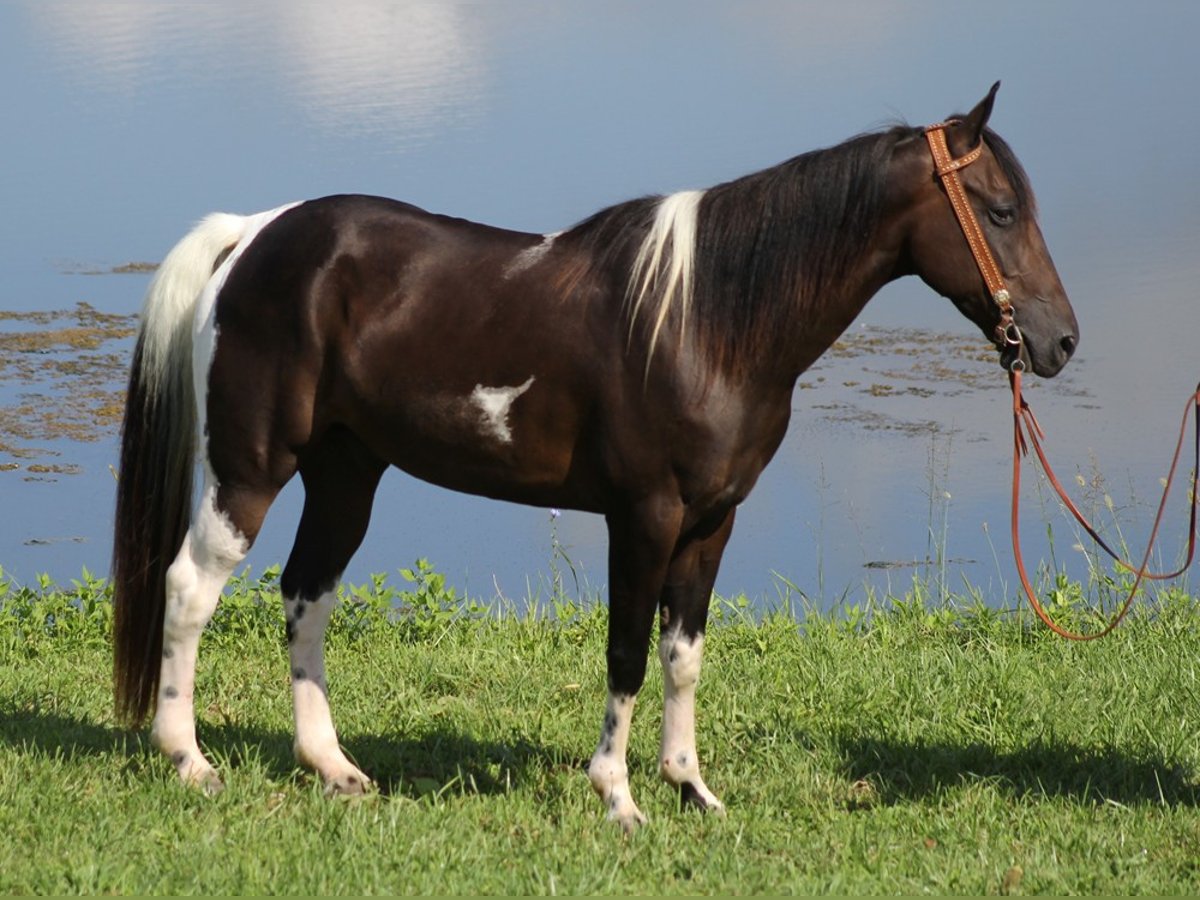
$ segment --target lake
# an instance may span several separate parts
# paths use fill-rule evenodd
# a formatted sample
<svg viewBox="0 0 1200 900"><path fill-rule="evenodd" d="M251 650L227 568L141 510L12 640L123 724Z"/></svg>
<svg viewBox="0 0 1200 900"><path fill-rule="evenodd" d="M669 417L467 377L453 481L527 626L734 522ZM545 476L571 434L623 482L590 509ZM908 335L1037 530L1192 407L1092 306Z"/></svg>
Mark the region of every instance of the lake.
<svg viewBox="0 0 1200 900"><path fill-rule="evenodd" d="M180 3L28 0L0 4L0 89L7 120L0 178L4 209L0 253L0 565L16 581L107 573L122 380L148 272L195 221L212 209L247 213L333 192L375 192L462 217L535 232L556 231L611 203L639 195L708 186L896 120L928 123L973 106L997 78L1003 82L991 124L1016 148L1038 193L1043 231L1081 322L1081 349L1062 377L1028 385L1057 467L1075 483L1106 529L1141 550L1183 403L1199 377L1197 283L1200 266L1195 54L1200 4L865 2L367 2ZM788 439L741 511L716 590L770 601L790 584L820 606L906 588L917 573L959 590L966 581L1003 606L1017 589L1007 535L1011 424L1006 381L975 328L915 279L904 279L877 295L835 351L801 378ZM486 599L544 591L557 543L592 589L606 584L603 520L591 515L517 507L449 493L392 471L383 479L369 536L346 575L353 582L428 558L461 590ZM1029 476L1026 552L1079 576L1087 570L1077 534ZM286 558L302 498L296 481L274 506L248 564L256 571ZM1179 510L1164 533L1164 556L1173 561L1186 531Z"/></svg>

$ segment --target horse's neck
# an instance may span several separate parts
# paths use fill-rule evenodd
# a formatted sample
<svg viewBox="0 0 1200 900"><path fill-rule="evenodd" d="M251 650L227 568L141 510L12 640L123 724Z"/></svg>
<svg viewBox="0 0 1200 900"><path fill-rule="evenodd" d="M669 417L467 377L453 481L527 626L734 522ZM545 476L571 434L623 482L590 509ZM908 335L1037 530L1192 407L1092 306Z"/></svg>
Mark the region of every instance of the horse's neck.
<svg viewBox="0 0 1200 900"><path fill-rule="evenodd" d="M780 363L777 367L779 377L785 379L789 386L838 340L862 311L870 300L885 284L894 279L895 258L888 254L877 252L856 271L848 273L836 290L819 297L802 297L798 299L799 311L793 318L793 333L781 337Z"/></svg>

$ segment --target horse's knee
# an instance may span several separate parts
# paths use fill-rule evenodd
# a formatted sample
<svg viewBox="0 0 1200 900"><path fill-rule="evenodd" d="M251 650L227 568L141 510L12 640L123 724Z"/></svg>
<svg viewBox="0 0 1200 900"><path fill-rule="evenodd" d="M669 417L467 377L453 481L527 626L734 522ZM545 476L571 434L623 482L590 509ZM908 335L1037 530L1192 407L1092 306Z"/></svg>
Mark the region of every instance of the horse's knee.
<svg viewBox="0 0 1200 900"><path fill-rule="evenodd" d="M702 634L686 636L677 628L660 637L659 654L665 681L668 691L677 691L695 687L699 679L703 654L704 638Z"/></svg>
<svg viewBox="0 0 1200 900"><path fill-rule="evenodd" d="M287 639L293 652L320 650L326 629L334 607L334 594L330 591L310 597L303 593L292 595L285 593L283 598Z"/></svg>
<svg viewBox="0 0 1200 900"><path fill-rule="evenodd" d="M646 668L646 650L642 647L641 652L637 652L626 646L610 646L607 656L608 687L611 692L624 695L636 696L644 683Z"/></svg>
<svg viewBox="0 0 1200 900"><path fill-rule="evenodd" d="M164 613L164 625L167 642L197 632L204 627L215 609L217 597L206 597L203 589L201 573L192 556L190 533L185 539L179 554L166 572L166 605Z"/></svg>

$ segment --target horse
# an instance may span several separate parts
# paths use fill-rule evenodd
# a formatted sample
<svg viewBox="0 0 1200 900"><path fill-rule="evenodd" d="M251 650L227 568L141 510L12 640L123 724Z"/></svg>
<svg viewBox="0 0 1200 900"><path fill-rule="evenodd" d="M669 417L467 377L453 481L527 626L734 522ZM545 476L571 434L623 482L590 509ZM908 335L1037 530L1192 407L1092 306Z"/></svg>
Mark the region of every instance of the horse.
<svg viewBox="0 0 1200 900"><path fill-rule="evenodd" d="M973 259L920 128L896 124L711 187L617 203L558 233L532 235L440 215L389 198L333 195L246 216L216 213L204 219L169 252L148 288L131 368L121 442L113 553L115 705L120 720L136 728L152 713L151 740L188 784L219 791L221 779L196 742L193 690L199 640L227 580L246 555L275 496L297 472L306 492L295 541L280 580L290 663L297 763L315 772L331 794L367 792L374 784L340 749L328 702L323 640L341 574L365 535L377 484L389 465L449 489L517 503L603 514L608 535L607 701L587 776L611 819L628 831L647 821L630 793L626 754L634 704L646 671L655 616L664 688L659 774L678 791L679 803L723 815L724 806L703 780L696 747L695 706L711 592L736 513L785 436L796 379L836 340L884 283L915 273L995 342L1004 360L1050 378L1065 365L1078 344L1078 324L1040 231L1030 182L1010 146L988 126L998 83L972 110L939 124L952 156L976 158L958 174L1006 281L1023 340L1015 350L995 335L1002 315Z"/></svg>

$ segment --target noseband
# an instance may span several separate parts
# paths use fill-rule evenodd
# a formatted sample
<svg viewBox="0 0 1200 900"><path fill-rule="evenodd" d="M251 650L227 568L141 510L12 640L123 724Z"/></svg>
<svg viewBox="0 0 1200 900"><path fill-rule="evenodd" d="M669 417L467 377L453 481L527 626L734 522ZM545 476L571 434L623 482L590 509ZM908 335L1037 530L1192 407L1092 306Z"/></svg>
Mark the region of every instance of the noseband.
<svg viewBox="0 0 1200 900"><path fill-rule="evenodd" d="M941 180L989 293L999 309L1001 316L992 337L998 348L1014 353L1010 368L1014 372L1023 370L1024 365L1021 358L1022 335L1014 320L1014 311L1009 292L966 194L958 172L981 157L984 145L982 139L976 147L963 156L955 158L950 154L944 129L955 122L944 122L928 126L924 130L933 158L937 177Z"/></svg>

